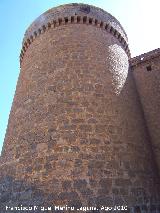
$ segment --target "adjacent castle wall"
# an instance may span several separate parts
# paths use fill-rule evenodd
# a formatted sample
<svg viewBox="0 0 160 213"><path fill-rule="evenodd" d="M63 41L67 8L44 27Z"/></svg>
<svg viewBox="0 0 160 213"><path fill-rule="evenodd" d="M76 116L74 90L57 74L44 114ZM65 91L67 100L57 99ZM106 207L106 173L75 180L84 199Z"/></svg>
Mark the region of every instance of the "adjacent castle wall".
<svg viewBox="0 0 160 213"><path fill-rule="evenodd" d="M156 50L150 52L139 56L132 59L131 62L132 69L137 89L137 90L139 94L142 106L144 113L144 115L149 132L152 144L154 155L155 158L159 169L159 174L160 172L160 49L156 49Z"/></svg>

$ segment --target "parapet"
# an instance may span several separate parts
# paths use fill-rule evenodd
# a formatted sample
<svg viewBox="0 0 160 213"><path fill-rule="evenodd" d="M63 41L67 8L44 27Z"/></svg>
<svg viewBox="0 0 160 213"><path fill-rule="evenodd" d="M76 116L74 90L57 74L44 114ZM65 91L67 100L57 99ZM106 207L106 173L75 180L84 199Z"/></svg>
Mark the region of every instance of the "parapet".
<svg viewBox="0 0 160 213"><path fill-rule="evenodd" d="M118 39L124 48L124 49L130 59L130 52L128 46L128 41L127 36L123 28L116 18L115 18L110 14L103 10L97 7L85 4L81 4L73 3L72 4L68 4L61 6L56 7L49 10L38 17L30 26L25 33L24 37L23 42L22 50L20 56L20 61L22 61L25 52L28 47L33 41L36 37L43 33L48 29L57 27L61 25L72 24L76 23L83 24L93 25L95 26L103 29L110 33Z"/></svg>
<svg viewBox="0 0 160 213"><path fill-rule="evenodd" d="M132 58L130 60L130 65L133 66L137 66L137 65L150 60L159 56L160 56L160 48L158 48L154 50L140 55Z"/></svg>

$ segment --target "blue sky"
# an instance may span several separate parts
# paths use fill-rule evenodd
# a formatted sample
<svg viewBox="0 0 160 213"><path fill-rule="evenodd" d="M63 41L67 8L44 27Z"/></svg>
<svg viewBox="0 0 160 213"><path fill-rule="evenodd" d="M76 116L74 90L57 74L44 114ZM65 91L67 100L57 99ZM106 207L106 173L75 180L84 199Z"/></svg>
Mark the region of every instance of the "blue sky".
<svg viewBox="0 0 160 213"><path fill-rule="evenodd" d="M110 13L118 19L124 28L128 36L129 40L129 44L132 56L135 56L143 53L160 47L160 34L159 25L160 15L159 11L160 5L159 0L145 1L147 0L77 0L60 0L56 1L46 0L0 0L0 27L1 25L0 34L0 43L1 47L0 54L0 65L1 69L0 82L0 151L3 143L8 121L9 114L15 91L17 81L20 69L19 68L19 56L21 48L21 45L24 33L27 28L32 22L36 18L41 14L52 7L68 3L78 2L90 4L100 7Z"/></svg>

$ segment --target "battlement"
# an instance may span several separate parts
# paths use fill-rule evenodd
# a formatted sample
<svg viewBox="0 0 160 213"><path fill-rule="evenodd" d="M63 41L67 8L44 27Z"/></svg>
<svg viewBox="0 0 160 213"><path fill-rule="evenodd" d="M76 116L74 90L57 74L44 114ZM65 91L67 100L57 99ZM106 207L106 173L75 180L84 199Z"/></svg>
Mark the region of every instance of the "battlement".
<svg viewBox="0 0 160 213"><path fill-rule="evenodd" d="M25 53L30 44L40 35L51 28L54 28L62 25L71 24L81 24L92 25L96 27L98 27L110 33L117 38L122 45L128 56L130 59L130 52L128 46L128 40L125 32L121 25L113 16L101 9L96 7L84 4L68 4L66 5L57 7L49 10L37 18L30 26L27 30L24 37L23 42L22 48L20 56L20 63L21 63Z"/></svg>
<svg viewBox="0 0 160 213"><path fill-rule="evenodd" d="M158 48L156 49L151 51L140 55L132 58L130 60L130 64L131 66L135 66L146 61L148 61L159 56L160 56L160 48Z"/></svg>

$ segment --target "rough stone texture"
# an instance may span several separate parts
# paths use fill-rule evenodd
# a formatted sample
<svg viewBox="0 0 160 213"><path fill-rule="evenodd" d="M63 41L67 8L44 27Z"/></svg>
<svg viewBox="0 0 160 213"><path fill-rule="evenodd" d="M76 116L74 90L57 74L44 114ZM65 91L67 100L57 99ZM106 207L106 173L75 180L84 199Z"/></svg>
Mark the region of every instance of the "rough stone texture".
<svg viewBox="0 0 160 213"><path fill-rule="evenodd" d="M160 68L160 61L159 63L160 55L160 49L156 49L156 50L150 52L146 54L141 55L132 59L131 62L133 72L136 84L137 90L139 94L146 124L147 127L149 132L152 144L152 148L154 153L155 159L158 165L159 171L159 175L160 173L160 116L159 112L160 108L160 74L159 76Z"/></svg>
<svg viewBox="0 0 160 213"><path fill-rule="evenodd" d="M91 6L78 4L72 4L52 9L45 13L33 23L25 35L21 57L21 70L10 115L8 127L0 161L0 189L1 213L5 213L5 206L32 205L68 205L77 207L84 206L93 206L98 207L105 206L128 206L128 212L159 212L159 177L152 149L152 139L143 113L142 106L128 61L129 52L124 31L115 18L100 9Z"/></svg>

